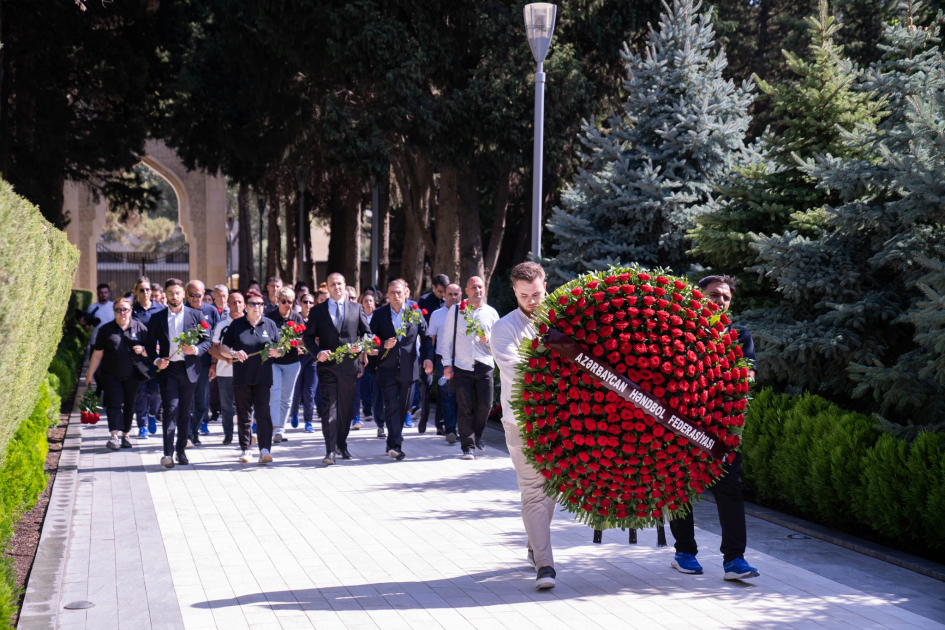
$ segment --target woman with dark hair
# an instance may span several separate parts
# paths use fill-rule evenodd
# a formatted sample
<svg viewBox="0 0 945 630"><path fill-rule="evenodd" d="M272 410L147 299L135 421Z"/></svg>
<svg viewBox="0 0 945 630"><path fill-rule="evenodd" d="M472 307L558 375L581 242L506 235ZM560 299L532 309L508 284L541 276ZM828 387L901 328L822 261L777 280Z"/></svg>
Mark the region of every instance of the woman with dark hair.
<svg viewBox="0 0 945 630"><path fill-rule="evenodd" d="M132 304L127 298L121 298L114 303L113 308L115 319L99 328L89 363L87 384L89 388L97 377L103 389L105 407L111 436L106 445L109 449L132 448L128 435L131 429L140 382L135 376L135 355L146 357L144 342L147 332L146 326L132 318ZM100 371L96 376L96 370L100 367Z"/></svg>
<svg viewBox="0 0 945 630"><path fill-rule="evenodd" d="M316 363L310 353L304 353L299 360L300 371L297 379L291 414L291 423L293 428L297 428L299 423L299 409L301 406L305 427L305 432L314 434L314 411L320 407L321 398L318 386L318 380ZM298 296L298 302L301 308L300 315L305 325L308 326L308 319L315 302L315 296L309 293Z"/></svg>

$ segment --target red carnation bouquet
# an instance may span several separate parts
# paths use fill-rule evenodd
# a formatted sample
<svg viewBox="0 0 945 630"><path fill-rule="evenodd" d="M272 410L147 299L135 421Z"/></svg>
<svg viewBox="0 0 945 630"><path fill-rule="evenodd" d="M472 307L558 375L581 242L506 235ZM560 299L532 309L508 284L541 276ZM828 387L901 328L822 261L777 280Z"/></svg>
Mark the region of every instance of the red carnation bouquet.
<svg viewBox="0 0 945 630"><path fill-rule="evenodd" d="M341 363L346 358L353 358L357 356L362 352L370 353L378 348L381 344L380 338L367 332L361 339L355 342L340 346L330 353L328 360L333 360L337 363Z"/></svg>
<svg viewBox="0 0 945 630"><path fill-rule="evenodd" d="M279 350L283 356L290 351L298 351L301 355L306 349L302 340L302 335L306 329L305 325L288 320L281 326L279 331L280 339L278 342L271 342L266 344L262 350L247 355L247 358L258 355L262 355L261 363L265 363L269 358L269 350L274 349Z"/></svg>
<svg viewBox="0 0 945 630"><path fill-rule="evenodd" d="M687 514L693 500L721 476L723 461L731 461L740 440L748 396L748 364L725 315L685 280L636 268L621 268L583 275L553 292L537 311L538 337L520 347L522 358L511 401L527 445L524 452L546 479L546 492L593 529L648 527Z"/></svg>
<svg viewBox="0 0 945 630"><path fill-rule="evenodd" d="M482 326L478 318L474 313L472 308L469 308L467 303L464 299L459 306L459 310L465 321L466 325L465 334L468 336L473 335L477 338L487 335Z"/></svg>
<svg viewBox="0 0 945 630"><path fill-rule="evenodd" d="M418 324L422 321L422 315L418 305L413 303L412 308L405 308L402 310L401 323L395 331L394 339L398 339L403 336L411 325ZM388 347L381 357L382 361L386 357L390 350Z"/></svg>
<svg viewBox="0 0 945 630"><path fill-rule="evenodd" d="M79 407L81 411L81 424L96 424L100 418L99 410L103 408L102 403L92 388L88 388L80 400Z"/></svg>
<svg viewBox="0 0 945 630"><path fill-rule="evenodd" d="M201 319L199 324L183 332L172 341L178 345L177 349L173 355L167 357L168 360L182 353L183 346L195 346L200 343L207 334L210 327L209 323ZM161 372L160 367L156 371Z"/></svg>

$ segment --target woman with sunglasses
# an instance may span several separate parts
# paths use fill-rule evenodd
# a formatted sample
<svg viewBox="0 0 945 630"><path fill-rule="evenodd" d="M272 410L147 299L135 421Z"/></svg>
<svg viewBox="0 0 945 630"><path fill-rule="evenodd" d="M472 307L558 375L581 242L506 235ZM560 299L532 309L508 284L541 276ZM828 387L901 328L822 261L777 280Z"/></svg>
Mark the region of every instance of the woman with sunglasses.
<svg viewBox="0 0 945 630"><path fill-rule="evenodd" d="M148 439L150 434L156 433L157 421L157 416L160 409L160 388L156 378L156 366L150 365L151 380L140 383L135 409L139 431L138 439ZM142 276L136 281L134 290L135 296L132 312L132 318L147 328L152 315L166 308L153 300L152 284L147 277Z"/></svg>
<svg viewBox="0 0 945 630"><path fill-rule="evenodd" d="M300 370L300 358L304 347L300 342L300 348L288 351L285 356L273 360L273 379L270 403L270 413L273 425L273 443L280 443L284 438L285 424L289 417L294 396L296 383ZM293 288L284 286L276 292L277 306L266 313L266 317L273 321L280 330L288 321L305 325L300 313L294 312L295 294Z"/></svg>
<svg viewBox="0 0 945 630"><path fill-rule="evenodd" d="M121 298L113 304L115 320L104 325L98 331L89 364L86 381L87 387L92 387L94 378L98 378L103 389L105 406L111 437L105 445L115 452L121 448L133 448L127 437L131 429L140 382L135 376L135 355L146 357L144 343L147 333L146 326L132 319L132 304L127 298ZM96 375L96 371L101 366L100 372Z"/></svg>
<svg viewBox="0 0 945 630"><path fill-rule="evenodd" d="M320 403L320 393L318 389L318 380L316 364L311 354L306 353L301 356L299 363L300 369L296 384L291 413L291 424L293 428L297 428L299 423L299 409L301 405L306 433L314 433L314 411ZM308 326L308 319L315 302L315 297L310 292L299 296L298 301L300 309L300 315L305 325Z"/></svg>

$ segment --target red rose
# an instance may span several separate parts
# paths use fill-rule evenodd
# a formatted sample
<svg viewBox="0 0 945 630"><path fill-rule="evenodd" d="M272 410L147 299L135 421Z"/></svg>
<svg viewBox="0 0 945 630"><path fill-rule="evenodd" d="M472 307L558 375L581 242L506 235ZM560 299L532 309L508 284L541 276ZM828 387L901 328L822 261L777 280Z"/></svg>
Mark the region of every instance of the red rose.
<svg viewBox="0 0 945 630"><path fill-rule="evenodd" d="M381 343L381 341L378 336L374 336L373 339L373 344L379 346Z"/></svg>
<svg viewBox="0 0 945 630"><path fill-rule="evenodd" d="M415 310L419 309L419 306L417 304L413 304L412 307Z"/></svg>
<svg viewBox="0 0 945 630"><path fill-rule="evenodd" d="M428 313L427 309L421 309L421 314L425 316L429 314Z"/></svg>
<svg viewBox="0 0 945 630"><path fill-rule="evenodd" d="M575 296L576 297L582 295L583 291L582 287L576 287L571 290L571 294Z"/></svg>
<svg viewBox="0 0 945 630"><path fill-rule="evenodd" d="M200 326L204 329L206 330L210 328L210 324L203 320L200 321Z"/></svg>
<svg viewBox="0 0 945 630"><path fill-rule="evenodd" d="M460 302L459 309L460 311L464 311L466 309L467 305L466 301L464 300Z"/></svg>
<svg viewBox="0 0 945 630"><path fill-rule="evenodd" d="M299 341L296 339L294 339L290 341L290 346L293 348L298 348L299 344Z"/></svg>

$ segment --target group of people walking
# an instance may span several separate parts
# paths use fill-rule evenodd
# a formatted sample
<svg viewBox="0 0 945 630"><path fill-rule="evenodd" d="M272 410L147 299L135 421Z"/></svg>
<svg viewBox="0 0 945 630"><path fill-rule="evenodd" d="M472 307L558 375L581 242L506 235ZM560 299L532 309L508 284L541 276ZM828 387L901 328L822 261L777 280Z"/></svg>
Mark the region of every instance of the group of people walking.
<svg viewBox="0 0 945 630"><path fill-rule="evenodd" d="M107 284L99 287L96 309L101 322L94 332L87 385L101 385L111 435L106 445L113 450L132 447L128 437L136 415L141 439L155 433L158 415L163 429L163 467L189 464L185 449L200 442L215 397L226 444L232 444L235 416L241 462L249 462L252 447L257 445L259 464L273 462L272 445L287 440L286 425L298 428L300 411L308 433L319 418L325 445L324 467L352 457L348 447L349 432L363 426L362 419L372 418L391 460L405 460L403 429L415 427L424 434L432 412L437 434L451 445L459 442L463 459L471 460L484 449L483 435L493 403L495 367L500 370L502 418L507 443L520 488L528 558L536 570L536 588L550 588L556 584L550 532L556 502L544 493L544 478L526 458L521 434L510 405L520 343L537 335L532 318L546 294L545 273L538 263L526 262L515 266L510 277L518 308L501 318L486 302L483 279L472 276L462 288L442 274L433 277L433 290L413 302L408 284L402 278L391 281L384 292L370 288L358 297L340 273L332 273L315 294L303 285L289 288L278 277L270 278L264 294L254 282L246 292L231 292L217 284L208 300L203 282L168 279L162 287L143 277L136 282L133 295L110 302ZM743 560L746 542L739 455L716 488L727 577L753 577L759 573ZM691 514L686 520L671 522L677 551L673 566L684 573L700 573ZM708 297L727 309L736 287L728 276L711 276L700 283ZM747 357L755 359L749 333L741 328L738 333ZM279 343L287 329L301 336L290 344ZM437 386L436 405L431 404L434 382Z"/></svg>

